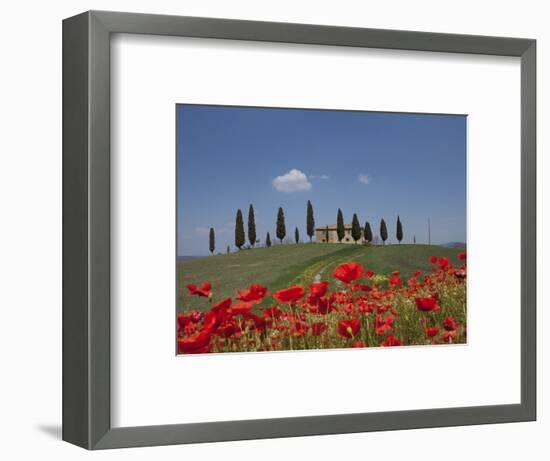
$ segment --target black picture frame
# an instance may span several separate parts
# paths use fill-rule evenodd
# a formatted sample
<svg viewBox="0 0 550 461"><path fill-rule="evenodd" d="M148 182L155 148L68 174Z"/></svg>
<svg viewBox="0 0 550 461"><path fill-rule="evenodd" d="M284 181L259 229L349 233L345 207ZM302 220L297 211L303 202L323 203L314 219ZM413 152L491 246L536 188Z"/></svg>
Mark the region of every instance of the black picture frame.
<svg viewBox="0 0 550 461"><path fill-rule="evenodd" d="M492 37L250 21L95 11L91 11L63 20L63 440L88 449L98 449L358 432L528 421L536 420L536 41L531 39ZM112 33L127 33L392 49L521 57L521 403L517 404L284 418L134 427L111 427L110 352L110 38Z"/></svg>

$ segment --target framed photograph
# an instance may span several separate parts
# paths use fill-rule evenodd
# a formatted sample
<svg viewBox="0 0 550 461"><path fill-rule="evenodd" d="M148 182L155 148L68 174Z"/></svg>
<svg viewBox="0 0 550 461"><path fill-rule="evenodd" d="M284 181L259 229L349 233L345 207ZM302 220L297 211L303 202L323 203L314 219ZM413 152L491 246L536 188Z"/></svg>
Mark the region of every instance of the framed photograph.
<svg viewBox="0 0 550 461"><path fill-rule="evenodd" d="M63 439L88 449L96 449L525 421L536 419L536 43L533 39L476 36L92 11L63 21Z"/></svg>

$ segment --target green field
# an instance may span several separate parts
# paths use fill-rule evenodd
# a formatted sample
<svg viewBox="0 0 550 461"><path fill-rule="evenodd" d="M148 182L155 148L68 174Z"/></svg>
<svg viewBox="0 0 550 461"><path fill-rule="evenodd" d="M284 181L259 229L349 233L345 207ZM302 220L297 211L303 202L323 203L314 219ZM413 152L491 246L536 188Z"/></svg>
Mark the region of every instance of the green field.
<svg viewBox="0 0 550 461"><path fill-rule="evenodd" d="M198 284L208 280L213 286L213 302L235 295L237 289L244 289L254 282L268 287L270 293L293 284L310 284L318 273L323 280L334 282L331 275L334 268L339 264L350 261L360 262L367 268L385 276L395 270L399 270L403 278L409 278L415 270L430 271L432 266L428 260L431 255L448 257L456 266L460 263L456 257L461 249L424 245L400 245L372 246L337 244L288 244L240 251L233 253L206 257L178 263L177 269L178 285L178 311L205 310L211 305L205 298L191 297L185 286L190 283ZM269 296L264 301L265 306L274 303Z"/></svg>

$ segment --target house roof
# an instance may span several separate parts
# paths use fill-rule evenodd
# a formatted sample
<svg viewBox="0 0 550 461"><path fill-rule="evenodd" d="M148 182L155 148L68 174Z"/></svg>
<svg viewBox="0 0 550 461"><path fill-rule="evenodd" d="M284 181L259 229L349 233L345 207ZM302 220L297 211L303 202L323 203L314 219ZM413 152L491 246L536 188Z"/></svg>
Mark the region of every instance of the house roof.
<svg viewBox="0 0 550 461"><path fill-rule="evenodd" d="M319 231L324 231L328 227L329 230L336 230L337 228L337 224L331 224L331 225L320 227L316 227L316 230ZM347 229L351 229L353 225L349 224L344 224L344 228Z"/></svg>

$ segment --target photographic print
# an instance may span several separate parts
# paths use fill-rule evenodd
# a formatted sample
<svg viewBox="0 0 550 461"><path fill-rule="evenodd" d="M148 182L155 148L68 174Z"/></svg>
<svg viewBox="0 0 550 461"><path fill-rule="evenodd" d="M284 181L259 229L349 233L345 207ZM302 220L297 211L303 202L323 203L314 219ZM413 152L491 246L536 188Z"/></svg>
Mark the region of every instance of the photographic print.
<svg viewBox="0 0 550 461"><path fill-rule="evenodd" d="M467 340L466 179L467 116L459 115L180 104L176 105L177 207L177 250L176 336L178 354L228 353L465 344Z"/></svg>

